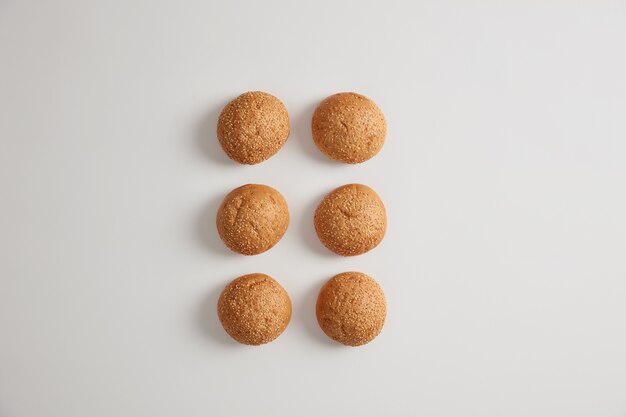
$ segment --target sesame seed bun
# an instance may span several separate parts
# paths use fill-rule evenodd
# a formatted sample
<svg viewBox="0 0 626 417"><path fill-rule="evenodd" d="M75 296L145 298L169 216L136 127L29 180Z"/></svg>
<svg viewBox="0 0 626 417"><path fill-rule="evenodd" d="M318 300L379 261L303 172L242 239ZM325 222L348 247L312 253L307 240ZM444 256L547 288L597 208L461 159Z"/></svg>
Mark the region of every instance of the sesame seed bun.
<svg viewBox="0 0 626 417"><path fill-rule="evenodd" d="M256 255L268 250L278 243L288 228L289 220L289 212L287 204L283 196L275 189L266 185L248 184L237 188L228 193L219 207L216 219L217 229L220 237L227 247L235 252L246 255Z"/></svg>
<svg viewBox="0 0 626 417"><path fill-rule="evenodd" d="M354 93L340 93L329 96L320 103L314 112L312 119L312 133L314 141L321 152L331 159L341 162L353 164L360 163L370 159L380 151L385 141L386 133L386 120L380 108L370 99L362 95Z"/></svg>
<svg viewBox="0 0 626 417"><path fill-rule="evenodd" d="M292 308L289 296L283 287L275 280L267 275L258 273L241 276L234 280L226 286L219 297L217 309L219 318L225 331L234 339L242 344L253 345L260 345L273 341L284 331L290 321Z"/></svg>
<svg viewBox="0 0 626 417"><path fill-rule="evenodd" d="M363 254L377 246L383 239L386 231L387 223L386 211L382 201L375 191L363 184L349 184L340 187L328 194L317 207L314 217L315 230L320 240L328 249L342 256L351 256Z"/></svg>
<svg viewBox="0 0 626 417"><path fill-rule="evenodd" d="M356 272L345 272L332 277L320 290L316 306L316 314L319 325L326 335L336 341L348 346L360 346L368 343L378 336L382 329L386 318L386 300L382 289L374 279L364 273Z"/></svg>
<svg viewBox="0 0 626 417"><path fill-rule="evenodd" d="M290 132L290 124L287 110L282 102L277 98L265 92L256 91L242 94L226 105L219 117L217 127L217 134L220 144L227 155L236 162L250 165L257 164L268 159L279 151L286 141Z"/></svg>

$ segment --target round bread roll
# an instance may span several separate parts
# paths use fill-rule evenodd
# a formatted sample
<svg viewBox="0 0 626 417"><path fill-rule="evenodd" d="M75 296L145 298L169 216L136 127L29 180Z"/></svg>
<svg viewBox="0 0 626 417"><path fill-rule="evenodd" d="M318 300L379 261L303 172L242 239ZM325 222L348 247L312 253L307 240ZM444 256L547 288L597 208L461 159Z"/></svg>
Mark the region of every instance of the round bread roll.
<svg viewBox="0 0 626 417"><path fill-rule="evenodd" d="M314 141L321 152L331 159L341 162L353 164L360 163L370 159L378 153L384 144L386 135L386 120L380 108L370 99L362 95L354 93L340 93L329 96L320 103L314 112L312 120L312 133Z"/></svg>
<svg viewBox="0 0 626 417"><path fill-rule="evenodd" d="M289 212L287 204L282 195L275 189L266 185L248 184L237 188L227 194L219 208L216 219L217 229L220 237L227 247L235 252L246 255L255 255L266 251L273 247L282 237L287 229L289 222Z"/></svg>
<svg viewBox="0 0 626 417"><path fill-rule="evenodd" d="M225 106L220 115L217 126L217 134L220 144L227 155L236 162L250 165L257 164L268 159L279 151L286 141L290 132L290 125L288 113L282 102L277 98L265 92L256 91L242 94Z"/></svg>
<svg viewBox="0 0 626 417"><path fill-rule="evenodd" d="M337 254L344 256L351 256L363 254L374 248L382 241L386 231L387 221L385 208L382 201L375 191L363 184L348 184L335 189L324 198L315 211L314 219L315 229L320 240L326 247Z"/></svg>
<svg viewBox="0 0 626 417"><path fill-rule="evenodd" d="M285 329L290 321L292 308L289 296L283 287L275 280L266 274L254 273L239 277L226 286L219 297L217 309L219 318L224 329L231 337L242 344L253 345L260 345L270 342L278 337Z"/></svg>
<svg viewBox="0 0 626 417"><path fill-rule="evenodd" d="M360 346L372 341L382 330L386 316L386 301L383 291L377 282L368 275L358 272L345 272L332 277L320 290L316 306L316 314L319 325L327 336L336 341L349 346Z"/></svg>

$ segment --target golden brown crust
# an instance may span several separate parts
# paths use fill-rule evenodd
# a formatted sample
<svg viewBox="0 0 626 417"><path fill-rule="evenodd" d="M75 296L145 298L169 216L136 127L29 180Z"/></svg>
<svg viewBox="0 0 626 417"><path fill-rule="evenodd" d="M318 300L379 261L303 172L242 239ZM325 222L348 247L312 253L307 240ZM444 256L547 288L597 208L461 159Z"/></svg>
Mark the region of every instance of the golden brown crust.
<svg viewBox="0 0 626 417"><path fill-rule="evenodd" d="M282 237L287 229L289 222L289 212L287 204L282 195L275 189L266 185L248 184L231 191L224 199L218 210L216 219L217 229L221 239L232 251L246 255L255 255L266 251L273 247Z"/></svg>
<svg viewBox="0 0 626 417"><path fill-rule="evenodd" d="M383 239L386 231L387 219L384 204L374 190L362 184L348 184L335 189L325 197L317 208L314 217L315 229L320 240L328 249L342 256L351 256L363 254L377 246Z"/></svg>
<svg viewBox="0 0 626 417"><path fill-rule="evenodd" d="M364 162L377 154L384 144L386 135L386 120L380 108L370 99L362 95L354 93L338 93L328 97L321 102L314 112L312 120L312 136L319 150L331 159L341 162L353 164Z"/></svg>
<svg viewBox="0 0 626 417"><path fill-rule="evenodd" d="M285 290L276 280L265 274L256 273L242 276L234 280L226 286L219 297L217 309L219 318L225 330L232 338L241 343L251 345L259 345L270 342L278 337L285 329L290 321L292 308L289 296Z"/></svg>
<svg viewBox="0 0 626 417"><path fill-rule="evenodd" d="M290 124L287 110L279 99L265 92L256 91L242 94L227 104L220 114L217 126L217 136L224 151L231 159L242 164L256 164L266 160L278 152L288 138L290 131Z"/></svg>
<svg viewBox="0 0 626 417"><path fill-rule="evenodd" d="M386 316L386 300L382 289L376 281L366 274L358 272L344 272L333 277L321 288L317 301L316 308L317 321L325 334L334 340L348 346L360 346L372 341L382 330Z"/></svg>

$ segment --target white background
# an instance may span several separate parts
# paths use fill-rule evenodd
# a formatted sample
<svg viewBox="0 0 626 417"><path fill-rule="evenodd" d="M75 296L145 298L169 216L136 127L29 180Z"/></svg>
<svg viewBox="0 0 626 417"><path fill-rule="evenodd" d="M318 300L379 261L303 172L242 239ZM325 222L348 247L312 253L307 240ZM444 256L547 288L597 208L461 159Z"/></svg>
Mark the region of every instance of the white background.
<svg viewBox="0 0 626 417"><path fill-rule="evenodd" d="M626 3L622 1L479 1L385 2L317 0L309 2L0 0L0 417L343 416L552 416L626 416ZM338 91L356 91L372 97L385 112L389 125L387 142L380 154L365 164L350 167L328 161L313 147L309 118L320 99ZM388 320L380 337L363 348L347 348L328 341L316 324L313 305L322 282L346 269L366 272L380 281L388 300ZM246 90L265 90L282 99L291 114L292 134L284 148L271 160L251 168L230 162L218 146L214 132L217 115L225 103ZM311 215L322 195L347 182L363 182L377 190L388 207L389 227L384 243L366 255L342 259L325 250L314 235ZM294 311L291 324L278 340L262 347L241 346L230 340L216 320L216 298L227 281L249 272L266 272L280 281L291 295ZM248 182L269 184L284 193L293 217L284 239L271 251L251 258L228 253L215 234L214 218L217 205L230 189Z"/></svg>

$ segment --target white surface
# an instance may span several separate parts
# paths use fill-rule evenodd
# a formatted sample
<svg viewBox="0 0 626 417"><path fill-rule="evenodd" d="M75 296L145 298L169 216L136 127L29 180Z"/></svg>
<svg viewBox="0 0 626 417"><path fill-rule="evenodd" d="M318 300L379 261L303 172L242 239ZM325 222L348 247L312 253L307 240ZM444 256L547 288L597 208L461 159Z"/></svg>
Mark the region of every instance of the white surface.
<svg viewBox="0 0 626 417"><path fill-rule="evenodd" d="M0 417L217 416L547 416L625 416L626 408L626 11L625 2L362 2L294 2L30 1L0 0ZM387 114L388 142L376 158L357 167L330 163L315 148L308 132L312 110L323 97L339 91L357 91L372 97ZM388 299L388 320L381 336L365 348L349 349L329 342L317 327L313 308L319 286L333 274L348 270L368 272L382 284ZM284 101L292 118L292 136L279 155L260 165L246 168L227 161L213 135L218 110L238 93L255 89L271 92ZM276 342L256 349L235 344L223 332L214 313L217 294L234 276L257 271L274 275L289 291L295 308L291 324ZM323 194L346 182L364 182L378 191L388 207L389 231L380 247L364 256L342 259L325 251L314 236L311 212ZM247 182L266 183L282 191L290 206L293 220L284 239L271 252L251 258L229 254L217 239L213 225L216 206L228 190Z"/></svg>

